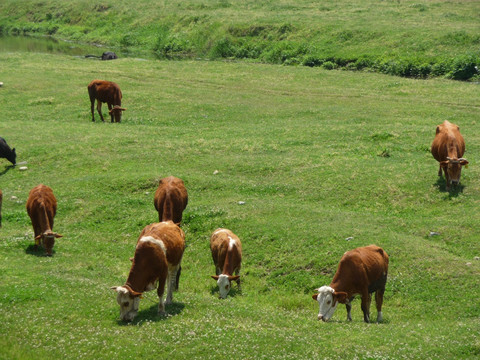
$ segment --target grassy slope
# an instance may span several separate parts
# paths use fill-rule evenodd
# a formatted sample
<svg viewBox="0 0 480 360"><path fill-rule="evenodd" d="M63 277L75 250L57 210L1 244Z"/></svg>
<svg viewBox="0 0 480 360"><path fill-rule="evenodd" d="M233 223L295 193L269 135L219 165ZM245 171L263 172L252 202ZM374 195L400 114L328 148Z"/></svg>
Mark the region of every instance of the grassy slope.
<svg viewBox="0 0 480 360"><path fill-rule="evenodd" d="M18 162L27 161L28 170L9 169L3 159L0 183L4 196L0 249L0 318L1 358L64 358L68 359L158 356L222 359L233 351L240 358L470 358L480 353L479 333L478 282L480 262L472 258L480 255L478 239L480 189L477 162L480 133L476 130L479 98L478 85L441 80L419 81L378 75L237 63L144 61L124 59L113 62L97 62L62 56L2 54L0 135L17 148ZM184 258L181 284L168 318L157 318L155 294L151 293L141 302L138 320L127 326L117 321L118 309L111 287L125 282L138 233L146 224L157 220L152 201L158 178L172 174L185 179L190 199L184 218L188 245ZM364 325L358 299L353 306L353 323L345 323L345 309L340 307L329 325L316 322L317 307L310 297L315 287L328 284L344 251L373 242L385 248L392 260L384 307L384 325ZM244 291L223 301L217 300L208 240L209 235L218 226L230 227L244 242ZM443 181L437 181L437 165L428 151L436 127L444 118L460 125L467 143L466 157L473 165L462 173L462 191L446 193ZM65 236L56 243L53 259L32 251L33 235L24 206L29 189L41 182L52 186L60 204L54 229ZM91 123L86 86L94 77L115 80L123 88L126 111L123 124ZM428 237L430 231L440 231L440 236Z"/></svg>
<svg viewBox="0 0 480 360"><path fill-rule="evenodd" d="M152 2L148 0L129 1L125 0L105 0L101 2L89 0L60 1L48 0L22 0L20 7L17 0L5 0L0 5L0 30L5 33L52 34L57 37L86 42L94 42L127 47L133 50L155 50L160 54L189 54L195 56L215 58L226 57L258 59L265 62L296 64L321 65L328 61L328 67L368 68L387 73L415 77L445 75L460 79L468 79L475 75L474 65L478 65L478 49L479 41L477 15L480 11L480 4L475 1L395 1L359 0L313 2L309 0L291 1L230 1L226 0L212 1L197 0Z"/></svg>

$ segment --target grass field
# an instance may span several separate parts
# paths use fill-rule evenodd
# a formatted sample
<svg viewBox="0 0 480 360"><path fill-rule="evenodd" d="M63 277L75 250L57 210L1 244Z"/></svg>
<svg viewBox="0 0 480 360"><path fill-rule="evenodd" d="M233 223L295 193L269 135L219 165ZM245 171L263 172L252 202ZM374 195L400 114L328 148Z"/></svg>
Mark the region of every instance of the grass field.
<svg viewBox="0 0 480 360"><path fill-rule="evenodd" d="M3 191L3 226L0 231L0 337L1 359L104 359L125 358L222 359L229 357L244 359L469 359L480 356L479 260L480 246L478 239L480 190L478 159L480 136L477 126L480 98L478 85L438 79L424 81L364 73L231 62L118 60L113 62L89 61L65 55L0 54L1 107L0 136L17 149L17 162L26 162L27 171L9 167L5 159L0 160L0 187ZM183 226L187 243L180 286L166 317L156 315L157 298L153 291L141 301L139 315L132 324L121 323L112 286L125 283L137 238L144 226L158 219L152 201L159 177L175 175L184 180L190 195ZM390 269L383 310L384 324L364 324L358 298L353 304L353 322L348 324L344 307L339 307L330 323L317 322L318 305L310 298L315 288L329 283L345 250L373 243L383 247L390 256ZM244 256L242 293L234 292L224 302L218 299L208 239L214 228L229 227L243 240ZM437 175L438 165L428 151L437 125L446 119L459 125L468 147L465 156L472 166L462 172L461 187L449 193ZM55 245L52 259L32 250L33 232L24 206L30 189L41 182L52 187L59 203L54 230L64 235ZM120 124L91 123L86 85L95 78L117 81L124 93L123 104L127 109Z"/></svg>
<svg viewBox="0 0 480 360"><path fill-rule="evenodd" d="M353 70L366 70L414 78L445 77L462 80L479 78L475 66L480 67L478 20L480 2L465 0L456 1L442 0L345 0L341 1L327 0L320 1L302 0L245 0L241 1L219 0L174 0L168 1L132 0L71 0L5 0L0 3L0 34L47 35L79 42L98 43L135 52L153 51L160 56L182 56L207 59L247 59L258 62L295 65L321 66L327 69L342 68Z"/></svg>

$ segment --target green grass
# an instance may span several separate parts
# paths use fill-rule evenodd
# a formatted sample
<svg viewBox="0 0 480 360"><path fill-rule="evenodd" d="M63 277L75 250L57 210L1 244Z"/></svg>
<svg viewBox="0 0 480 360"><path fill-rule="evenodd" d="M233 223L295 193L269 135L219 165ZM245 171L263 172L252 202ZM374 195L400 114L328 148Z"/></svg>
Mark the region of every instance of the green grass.
<svg viewBox="0 0 480 360"><path fill-rule="evenodd" d="M342 68L353 70L366 70L414 78L443 77L464 80L478 77L480 35L478 31L478 16L480 5L479 1L411 0L353 0L316 2L311 0L243 1L215 0L149 1L105 0L101 2L90 0L61 1L55 0L4 0L0 5L0 34L47 35L80 42L97 43L130 50L135 53L153 51L160 56L182 56L213 59L248 59L269 63L296 65L321 66L327 69Z"/></svg>
<svg viewBox="0 0 480 360"><path fill-rule="evenodd" d="M17 148L17 162L27 161L28 170L11 169L3 158L0 164L0 187L4 194L0 249L0 359L99 359L128 358L223 359L228 356L244 359L399 359L469 359L480 356L478 290L480 246L478 240L480 190L478 160L480 137L476 124L480 99L478 85L439 79L424 81L358 72L326 71L320 68L286 67L236 62L119 60L114 62L96 62L67 56L24 54L0 54L1 70L0 107L2 111L0 135ZM156 316L157 295L147 293L134 323L126 325L118 320L119 312L111 286L125 283L137 237L144 226L157 220L152 198L159 178L172 174L184 179L190 196L183 223L187 243L180 286L166 317ZM339 308L330 323L317 322L318 305L310 298L315 288L329 283L344 251L373 243L383 247L390 256L390 268L383 310L384 324L363 324L359 299L353 303L353 323L347 323L345 308ZM242 240L244 249L243 290L224 301L218 299L208 241L210 234L219 226L231 228ZM437 125L446 119L459 125L467 143L466 157L472 165L463 171L460 189L449 194L437 176L438 165L428 151ZM65 236L56 242L52 259L32 250L33 232L24 207L29 190L40 182L52 187L59 203L54 230ZM125 112L121 124L91 123L86 85L95 77L116 81L123 89Z"/></svg>

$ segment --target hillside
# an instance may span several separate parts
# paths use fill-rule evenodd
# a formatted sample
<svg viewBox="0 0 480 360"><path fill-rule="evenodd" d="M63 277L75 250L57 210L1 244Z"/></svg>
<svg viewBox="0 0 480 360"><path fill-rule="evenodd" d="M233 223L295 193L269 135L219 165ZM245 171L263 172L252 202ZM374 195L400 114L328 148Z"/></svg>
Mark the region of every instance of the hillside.
<svg viewBox="0 0 480 360"><path fill-rule="evenodd" d="M480 355L479 261L480 245L478 240L480 189L478 112L480 100L477 84L439 79L425 80L405 79L377 74L232 62L204 61L162 61L125 58L106 62L61 55L1 53L0 135L17 148L18 160L28 169L11 168L0 158L0 186L4 195L0 236L0 359L226 359L472 359ZM154 291L144 295L137 318L129 325L118 320L119 308L111 287L125 283L138 236L145 225L158 220L152 198L160 178L173 174L184 180L190 196L184 218L187 247L183 258L180 288L164 317L156 315L158 300ZM346 321L345 307L339 306L330 323L317 322L318 306L311 297L315 289L330 282L342 253L350 249L374 243L384 248L391 258L381 324L364 324L359 299L353 301L352 323ZM234 289L225 301L219 300L208 238L217 227L230 227L243 241L242 293ZM461 186L446 193L445 182L437 177L438 165L428 150L438 124L446 119L459 125L467 145L466 157L472 166L462 171ZM30 189L40 183L51 186L59 202L54 230L64 235L55 244L53 258L33 249L33 231L24 205ZM114 80L121 86L124 96L122 104L127 108L120 124L92 122L86 85L94 78ZM371 318L376 319L374 303Z"/></svg>
<svg viewBox="0 0 480 360"><path fill-rule="evenodd" d="M476 79L478 73L475 67L480 65L480 36L478 32L478 18L480 3L476 1L414 1L372 0L324 1L320 2L283 0L278 1L180 0L154 2L147 0L104 0L100 2L89 0L58 1L52 0L5 0L0 3L0 34L47 35L79 42L98 43L128 49L133 52L152 51L161 57L182 57L212 59L245 59L269 63L294 65L321 66L327 69L367 70L395 75L420 78L441 76L461 80Z"/></svg>

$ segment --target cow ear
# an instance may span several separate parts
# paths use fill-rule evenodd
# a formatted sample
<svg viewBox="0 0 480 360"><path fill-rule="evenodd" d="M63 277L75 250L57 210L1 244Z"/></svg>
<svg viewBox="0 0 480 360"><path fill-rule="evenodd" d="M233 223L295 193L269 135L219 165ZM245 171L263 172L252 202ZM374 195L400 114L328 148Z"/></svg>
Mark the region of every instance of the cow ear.
<svg viewBox="0 0 480 360"><path fill-rule="evenodd" d="M113 286L109 289L113 289L111 290L117 291L118 287L119 286Z"/></svg>
<svg viewBox="0 0 480 360"><path fill-rule="evenodd" d="M63 235L56 233L55 234L55 238L59 238L63 237Z"/></svg>
<svg viewBox="0 0 480 360"><path fill-rule="evenodd" d="M462 166L468 165L470 163L466 160L461 160L460 163Z"/></svg>
<svg viewBox="0 0 480 360"><path fill-rule="evenodd" d="M219 276L215 275L216 276L211 276L211 278L215 279L213 280L218 280L219 278Z"/></svg>
<svg viewBox="0 0 480 360"><path fill-rule="evenodd" d="M317 301L318 294L313 294L315 295L312 295L313 300Z"/></svg>
<svg viewBox="0 0 480 360"><path fill-rule="evenodd" d="M343 304L346 303L347 299L347 293L345 292L334 292L333 295L334 299L338 301L338 302Z"/></svg>
<svg viewBox="0 0 480 360"><path fill-rule="evenodd" d="M436 133L437 135L440 131L440 125L437 125L436 129Z"/></svg>
<svg viewBox="0 0 480 360"><path fill-rule="evenodd" d="M120 108L121 111L126 111L128 109L124 108Z"/></svg>
<svg viewBox="0 0 480 360"><path fill-rule="evenodd" d="M235 276L230 276L227 278L231 281L235 281L241 276L237 275Z"/></svg>
<svg viewBox="0 0 480 360"><path fill-rule="evenodd" d="M41 239L42 235L41 233L40 235L36 236L35 239L36 240L37 240Z"/></svg>

